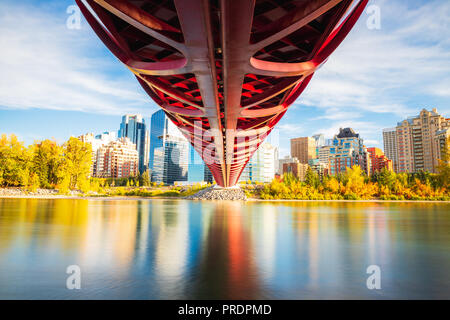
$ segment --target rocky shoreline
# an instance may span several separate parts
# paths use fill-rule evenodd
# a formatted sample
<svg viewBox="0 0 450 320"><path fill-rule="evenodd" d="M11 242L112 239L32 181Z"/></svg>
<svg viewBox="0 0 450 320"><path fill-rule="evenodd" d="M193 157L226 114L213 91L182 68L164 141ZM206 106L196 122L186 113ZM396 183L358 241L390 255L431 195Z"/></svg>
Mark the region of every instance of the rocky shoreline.
<svg viewBox="0 0 450 320"><path fill-rule="evenodd" d="M12 187L10 188L0 188L0 198L5 198L55 199L87 199L116 200L157 199L184 200L220 200L243 201L272 202L373 202L378 203L382 202L397 203L450 203L450 201L430 200L383 200L379 199L363 200L323 200L289 199L274 199L266 200L255 197L247 198L245 192L240 188L224 188L210 187L202 190L193 195L185 197L167 197L121 196L108 196L96 194L84 194L79 191L72 191L67 194L59 194L58 190L54 189L38 189L33 192L20 188Z"/></svg>
<svg viewBox="0 0 450 320"><path fill-rule="evenodd" d="M0 188L0 197L30 197L34 196L39 197L56 196L59 195L59 191L56 189L43 189L39 188L34 191L29 191L25 189L17 187L13 187L9 188ZM68 195L73 196L77 196L81 193L77 191L73 191Z"/></svg>
<svg viewBox="0 0 450 320"><path fill-rule="evenodd" d="M204 189L191 196L184 197L184 199L191 200L223 200L242 201L246 201L247 199L245 192L241 188L237 187L229 188L220 188L213 186Z"/></svg>

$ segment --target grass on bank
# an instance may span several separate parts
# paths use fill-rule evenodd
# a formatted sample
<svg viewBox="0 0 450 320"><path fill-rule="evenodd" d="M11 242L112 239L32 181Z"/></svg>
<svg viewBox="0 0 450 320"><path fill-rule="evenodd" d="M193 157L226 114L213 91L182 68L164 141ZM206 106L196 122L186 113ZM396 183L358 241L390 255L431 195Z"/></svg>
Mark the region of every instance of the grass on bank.
<svg viewBox="0 0 450 320"><path fill-rule="evenodd" d="M134 186L122 187L113 187L101 188L101 187L94 192L89 192L85 194L88 196L111 197L117 196L136 197L184 197L192 195L207 187L211 186L211 184L204 184L199 183L189 186L172 186L166 187L162 185L151 187L138 187Z"/></svg>

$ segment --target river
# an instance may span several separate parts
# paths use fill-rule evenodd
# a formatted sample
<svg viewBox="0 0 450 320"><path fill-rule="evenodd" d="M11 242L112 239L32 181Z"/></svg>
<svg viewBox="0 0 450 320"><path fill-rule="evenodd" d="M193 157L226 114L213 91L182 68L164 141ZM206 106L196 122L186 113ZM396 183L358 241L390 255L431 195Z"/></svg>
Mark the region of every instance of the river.
<svg viewBox="0 0 450 320"><path fill-rule="evenodd" d="M0 199L0 299L408 299L450 299L450 203L336 202L219 202L176 200L52 199ZM68 289L67 279L76 273L80 289ZM368 289L366 280L375 274L379 287ZM379 272L371 273L369 266L375 266Z"/></svg>

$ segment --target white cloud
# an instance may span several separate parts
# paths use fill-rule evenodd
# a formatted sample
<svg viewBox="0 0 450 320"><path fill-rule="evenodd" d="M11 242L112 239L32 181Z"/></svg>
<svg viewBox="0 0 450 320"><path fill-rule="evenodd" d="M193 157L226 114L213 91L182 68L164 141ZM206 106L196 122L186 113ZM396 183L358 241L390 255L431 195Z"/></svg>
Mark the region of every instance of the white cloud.
<svg viewBox="0 0 450 320"><path fill-rule="evenodd" d="M450 111L448 100L450 93L450 36L450 2L437 0L424 2L410 1L374 0L370 2L381 7L381 30L369 30L366 26L367 15L363 14L360 20L345 41L330 57L323 67L318 70L306 90L296 102L297 109L287 118L282 121L283 125L288 126L300 116L301 108L309 107L309 114L313 108L318 115L309 119L310 123L303 124L311 129L305 135L321 132L330 138L337 134L340 127L351 127L365 139L366 144L375 145L382 145L381 128L395 125L399 120L418 114L419 109L436 107L446 117Z"/></svg>
<svg viewBox="0 0 450 320"><path fill-rule="evenodd" d="M57 16L40 8L9 4L0 4L0 71L0 107L21 109L34 108L62 110L69 110L108 114L121 114L127 112L140 112L148 115L154 105L143 91L131 74L122 72L125 68L114 58L104 56L103 46L98 39L93 37L88 25L84 22L82 30L70 30L66 28L64 12ZM118 73L119 77L113 77Z"/></svg>
<svg viewBox="0 0 450 320"><path fill-rule="evenodd" d="M414 113L419 106L411 106L409 99L415 95L421 95L425 97L449 97L450 91L450 50L448 33L450 35L450 1L428 1L419 8L409 8L407 2L393 1L372 1L381 7L382 30L368 30L365 25L366 14L362 15L361 20L345 41L316 74L305 92L298 102L323 109L333 108L340 109L343 114L354 110L378 113L389 113L404 117L408 113Z"/></svg>

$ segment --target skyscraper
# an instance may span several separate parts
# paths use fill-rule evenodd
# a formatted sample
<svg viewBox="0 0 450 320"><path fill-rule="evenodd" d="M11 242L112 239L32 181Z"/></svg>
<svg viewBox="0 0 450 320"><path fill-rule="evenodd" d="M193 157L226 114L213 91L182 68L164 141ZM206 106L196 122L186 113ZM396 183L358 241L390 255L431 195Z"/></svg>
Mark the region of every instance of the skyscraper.
<svg viewBox="0 0 450 320"><path fill-rule="evenodd" d="M392 160L393 164L393 168L395 172L398 172L398 152L397 143L396 132L396 128L385 128L387 129L383 129L383 136L384 152L388 159Z"/></svg>
<svg viewBox="0 0 450 320"><path fill-rule="evenodd" d="M328 165L329 164L330 150L332 147L333 149L332 142L331 143L330 141L331 145L326 145L319 148L318 155L318 159L320 163ZM332 140L331 138L330 140Z"/></svg>
<svg viewBox="0 0 450 320"><path fill-rule="evenodd" d="M445 152L450 147L447 142L450 136L450 128L449 128L437 131L434 139L435 145L436 150L438 150L439 159L442 159L444 151Z"/></svg>
<svg viewBox="0 0 450 320"><path fill-rule="evenodd" d="M187 180L189 183L204 182L212 182L212 175L209 169L205 164L203 160L193 147L189 142L188 167L188 173Z"/></svg>
<svg viewBox="0 0 450 320"><path fill-rule="evenodd" d="M152 181L159 182L170 185L174 184L176 182L182 182L187 181L188 175L188 141L183 137L167 136L163 138L163 146L154 149L154 153L153 164L154 168L152 171Z"/></svg>
<svg viewBox="0 0 450 320"><path fill-rule="evenodd" d="M396 136L398 155L398 172L416 172L423 171L436 172L438 161L441 155L435 142L437 132L445 129L450 128L450 119L447 119L438 114L435 108L432 111L422 110L418 116L408 118L397 124L396 131Z"/></svg>
<svg viewBox="0 0 450 320"><path fill-rule="evenodd" d="M316 158L320 157L319 156L319 151L322 146L325 146L326 143L325 138L323 134L315 134L317 135L313 135L312 137L315 141Z"/></svg>
<svg viewBox="0 0 450 320"><path fill-rule="evenodd" d="M151 180L157 182L163 182L166 184L171 184L178 181L188 181L188 173L189 143L179 130L167 117L163 110L159 110L151 116L150 140L149 157L149 165L151 172Z"/></svg>
<svg viewBox="0 0 450 320"><path fill-rule="evenodd" d="M291 156L297 158L299 162L304 164L308 164L309 160L317 158L316 149L316 140L311 137L302 137L298 138L291 139Z"/></svg>
<svg viewBox="0 0 450 320"><path fill-rule="evenodd" d="M315 141L317 147L324 146L325 144L325 138L323 134L315 134L317 135L313 135L312 137Z"/></svg>
<svg viewBox="0 0 450 320"><path fill-rule="evenodd" d="M169 136L183 137L181 133L177 127L169 120L163 110L159 110L155 112L151 115L150 136L149 161L149 167L151 171L155 168L153 163L154 159L154 152L156 148L161 148L164 144L164 139Z"/></svg>
<svg viewBox="0 0 450 320"><path fill-rule="evenodd" d="M351 128L341 128L338 134L333 138L333 144L329 149L329 162L330 174L333 175L345 171L347 167L352 167L356 165L360 166L362 170L366 172L367 176L371 174L370 169L370 159L369 154L363 144L363 139Z"/></svg>
<svg viewBox="0 0 450 320"><path fill-rule="evenodd" d="M277 148L266 142L267 143L262 144L258 150L254 153L244 169L240 178L240 181L265 182L270 182L274 179L275 173L275 153Z"/></svg>
<svg viewBox="0 0 450 320"><path fill-rule="evenodd" d="M118 138L126 138L130 139L131 143L135 144L138 152L139 158L139 172L142 173L148 168L149 156L149 133L146 127L145 121L141 115L131 115L127 114L122 117L122 121L118 133Z"/></svg>

